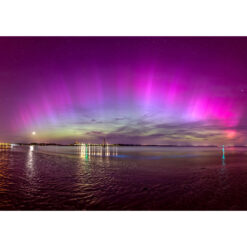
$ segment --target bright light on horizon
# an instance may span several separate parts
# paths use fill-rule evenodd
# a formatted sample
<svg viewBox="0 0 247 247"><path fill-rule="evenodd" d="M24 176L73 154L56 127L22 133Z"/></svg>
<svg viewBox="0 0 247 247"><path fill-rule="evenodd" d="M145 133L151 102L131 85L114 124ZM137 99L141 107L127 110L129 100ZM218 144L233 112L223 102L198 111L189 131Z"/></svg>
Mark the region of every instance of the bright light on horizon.
<svg viewBox="0 0 247 247"><path fill-rule="evenodd" d="M32 135L36 135L36 132L34 131L33 130Z"/></svg>

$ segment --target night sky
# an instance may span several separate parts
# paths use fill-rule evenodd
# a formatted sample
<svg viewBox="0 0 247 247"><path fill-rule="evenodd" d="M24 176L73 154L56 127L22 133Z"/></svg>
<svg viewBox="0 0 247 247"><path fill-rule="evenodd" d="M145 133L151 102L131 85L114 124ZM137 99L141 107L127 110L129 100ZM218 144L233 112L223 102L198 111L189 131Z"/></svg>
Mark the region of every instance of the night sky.
<svg viewBox="0 0 247 247"><path fill-rule="evenodd" d="M102 143L105 136L109 143L200 145L247 145L247 38L241 37L90 37L0 37L0 142L41 142L72 143L76 141L83 142ZM37 135L31 135L34 130Z"/></svg>

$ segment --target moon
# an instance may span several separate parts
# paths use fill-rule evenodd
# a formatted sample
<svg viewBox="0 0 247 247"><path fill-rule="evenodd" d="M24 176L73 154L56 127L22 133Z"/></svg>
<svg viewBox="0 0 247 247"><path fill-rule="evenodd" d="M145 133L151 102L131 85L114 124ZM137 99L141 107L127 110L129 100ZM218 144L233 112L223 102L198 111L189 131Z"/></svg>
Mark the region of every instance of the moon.
<svg viewBox="0 0 247 247"><path fill-rule="evenodd" d="M32 135L36 135L36 132L34 131L33 130Z"/></svg>

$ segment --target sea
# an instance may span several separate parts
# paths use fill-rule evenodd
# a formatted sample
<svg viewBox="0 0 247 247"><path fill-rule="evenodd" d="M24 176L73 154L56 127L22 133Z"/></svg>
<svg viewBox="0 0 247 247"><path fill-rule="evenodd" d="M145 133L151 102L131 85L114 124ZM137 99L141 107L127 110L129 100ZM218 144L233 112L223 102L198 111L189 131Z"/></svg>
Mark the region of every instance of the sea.
<svg viewBox="0 0 247 247"><path fill-rule="evenodd" d="M12 145L9 149L0 149L0 210L247 210L247 148L241 147L225 147L225 155L222 159L222 149L218 147L169 147L147 146L89 146L85 145L79 146L48 146L28 145L24 146Z"/></svg>

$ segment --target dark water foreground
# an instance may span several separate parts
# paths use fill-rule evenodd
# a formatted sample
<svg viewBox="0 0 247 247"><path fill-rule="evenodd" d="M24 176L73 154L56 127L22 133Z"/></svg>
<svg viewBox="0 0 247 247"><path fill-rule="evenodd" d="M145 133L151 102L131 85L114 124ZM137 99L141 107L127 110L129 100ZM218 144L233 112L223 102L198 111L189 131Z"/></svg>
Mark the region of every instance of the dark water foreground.
<svg viewBox="0 0 247 247"><path fill-rule="evenodd" d="M0 150L0 210L247 210L247 148L225 148L226 158L223 162L221 156L221 150L217 148L174 148L152 147L112 147L104 149L99 147L34 147L30 146L24 147L15 146L8 150Z"/></svg>

